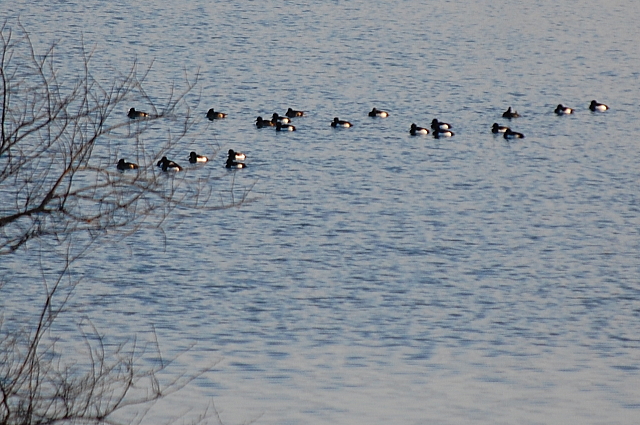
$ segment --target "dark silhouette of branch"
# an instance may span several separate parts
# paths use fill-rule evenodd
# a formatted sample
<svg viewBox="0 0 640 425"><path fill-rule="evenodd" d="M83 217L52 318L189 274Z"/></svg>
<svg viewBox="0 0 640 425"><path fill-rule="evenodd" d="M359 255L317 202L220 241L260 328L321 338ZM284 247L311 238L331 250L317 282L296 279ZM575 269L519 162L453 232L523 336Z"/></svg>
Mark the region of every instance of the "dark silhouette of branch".
<svg viewBox="0 0 640 425"><path fill-rule="evenodd" d="M144 226L161 226L168 215L178 206L196 209L225 209L248 202L249 186L238 199L234 195L234 181L230 182L231 190L212 205L212 180L220 178L199 167L197 178L186 178L187 172L169 176L156 166L157 159L190 136L196 121L185 98L198 83L198 76L170 89L166 99L156 102L143 88L151 66L139 73L137 62L123 75L114 71L112 81L104 82L91 73L91 52L82 47L80 75L62 76L55 66L54 56L57 46L54 42L43 52L37 52L25 28L18 21L13 30L6 20L0 30L0 256L13 254L34 239L44 240L66 253L61 271L50 285L43 275L45 290L38 316L20 328L5 325L0 314L0 425L114 424L127 425L132 421L118 422L113 413L148 408L149 404L182 388L210 368L176 376L164 384L159 375L176 359L163 359L156 341L151 354L134 339L109 350L106 337L86 318L78 326L86 352L84 357L65 356L56 340L53 325L65 308L78 282L70 282L70 267L78 257L86 255L94 242L107 233L125 236ZM140 166L123 172L116 167L120 150L111 140L125 139ZM167 126L166 141L149 149L145 143L145 135L160 126ZM125 114L134 100L147 108L149 116L133 120ZM152 366L139 365L148 354L161 360Z"/></svg>
<svg viewBox="0 0 640 425"><path fill-rule="evenodd" d="M93 237L119 228L128 233L143 224L162 223L165 216L178 205L196 208L227 208L241 203L246 199L210 206L211 186L206 182L216 178L202 169L203 179L185 179L184 174L168 179L155 165L157 159L187 137L195 122L185 98L198 82L198 75L192 80L185 78L184 88L179 91L174 85L162 106L156 105L143 87L150 68L139 74L135 63L127 73L118 75L107 85L92 76L90 64L92 53L82 49L82 73L68 80L60 76L54 65L55 42L43 53L36 53L27 31L19 25L15 32L5 23L0 29L0 84L2 109L0 113L0 234L0 255L12 253L33 238L51 237L61 243L79 233L90 233ZM124 173L116 169L117 153L110 141L119 137L131 141L140 164L136 172ZM144 143L144 136L153 126L168 126L167 141L150 151ZM124 113L133 99L145 101L150 115L143 119L131 120Z"/></svg>

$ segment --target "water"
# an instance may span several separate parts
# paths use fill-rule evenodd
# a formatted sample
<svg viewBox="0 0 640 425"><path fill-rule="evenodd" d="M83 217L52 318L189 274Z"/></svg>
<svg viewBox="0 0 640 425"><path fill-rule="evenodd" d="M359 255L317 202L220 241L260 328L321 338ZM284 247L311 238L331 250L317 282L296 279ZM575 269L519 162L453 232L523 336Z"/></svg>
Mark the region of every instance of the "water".
<svg viewBox="0 0 640 425"><path fill-rule="evenodd" d="M640 131L637 97L640 62L637 46L639 7L634 2L549 2L545 1L453 2L246 2L68 2L32 4L18 1L0 6L4 16L17 16L41 46L61 38L60 66L71 71L81 35L86 46L95 46L94 73L108 79L114 69L125 73L136 59L142 68L153 64L145 85L153 100L167 97L171 83L200 72L200 83L189 99L202 116L210 106L230 114L225 121L197 124L194 140L174 156L234 149L248 153L249 169L227 174L220 156L206 166L225 178L210 183L227 201L232 176L236 196L249 187L253 201L237 209L210 212L179 210L164 224L164 232L147 230L101 247L75 267L83 282L73 294L69 324L87 316L115 342L136 335L143 341L154 328L166 356L196 345L177 362L176 369L189 371L220 362L175 397L159 404L151 417L171 420L176 412L200 412L212 399L225 423L292 424L315 423L633 424L640 413L639 366L640 297L637 135ZM4 314L27 308L41 288L24 268L40 264L35 249L5 260L0 266L9 278L2 292ZM257 115L283 114L287 107L306 110L309 116L295 121L298 132L282 134L252 126ZM427 126L434 117L452 123L457 136L450 140L408 136L410 123ZM524 116L508 124L527 138L509 143L488 130L509 105ZM593 98L612 106L606 114L593 114L586 108ZM557 117L552 111L559 102L577 109L575 116ZM328 125L335 115L355 123L352 129L333 129ZM366 114L373 106L392 112L388 119L371 119ZM166 128L151 131L147 145L161 142ZM68 339L76 338L75 328L69 325Z"/></svg>

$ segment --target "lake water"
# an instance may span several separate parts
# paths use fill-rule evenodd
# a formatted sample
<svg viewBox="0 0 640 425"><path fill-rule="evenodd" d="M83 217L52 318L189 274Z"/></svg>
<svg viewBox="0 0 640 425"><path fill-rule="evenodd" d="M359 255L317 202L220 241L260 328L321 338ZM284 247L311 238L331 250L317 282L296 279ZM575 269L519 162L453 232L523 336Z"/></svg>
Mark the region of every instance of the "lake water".
<svg viewBox="0 0 640 425"><path fill-rule="evenodd" d="M172 82L202 73L191 100L203 117L209 107L229 113L227 120L198 123L194 141L171 153L175 157L233 149L247 153L248 170L225 171L222 154L205 166L223 179L210 182L226 201L232 184L237 196L250 187L252 202L236 209L217 211L178 210L163 224L164 232L146 230L97 248L73 270L84 278L70 301L67 338L80 338L73 323L88 316L113 342L136 336L144 341L154 328L167 357L193 347L176 362L176 373L219 363L177 395L157 404L147 422L172 421L176 413L201 412L212 400L224 423L289 424L637 424L640 416L640 171L639 164L640 3L629 1L403 1L380 3L360 1L135 2L86 0L43 2L13 1L0 4L1 16L20 19L40 47L60 39L60 68L73 70L80 41L95 48L92 71L100 78L127 71L136 59L142 68L153 64L144 86L152 99L166 98ZM31 309L39 291L39 252L34 249L1 259L0 270L6 279L0 303L6 317ZM298 131L284 134L252 125L257 115L283 114L288 107L305 110L308 116L295 121ZM454 125L453 139L409 136L410 123L427 126L434 117ZM527 138L509 142L489 132L494 121L525 133ZM353 122L352 129L333 129L328 125L335 115ZM576 108L575 115L558 117L552 111L559 102ZM148 147L160 142L167 130L160 125L149 134ZM592 98L612 106L605 114L587 110ZM374 107L390 111L390 118L376 120L366 115ZM500 116L511 105L523 116L508 123ZM118 148L132 156L125 141Z"/></svg>

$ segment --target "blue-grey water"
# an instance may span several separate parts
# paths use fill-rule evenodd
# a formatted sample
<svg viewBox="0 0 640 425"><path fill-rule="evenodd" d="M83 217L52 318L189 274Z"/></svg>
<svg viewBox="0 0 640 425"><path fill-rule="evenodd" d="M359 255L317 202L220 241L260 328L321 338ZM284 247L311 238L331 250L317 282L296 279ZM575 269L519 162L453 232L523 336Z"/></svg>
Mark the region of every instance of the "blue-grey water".
<svg viewBox="0 0 640 425"><path fill-rule="evenodd" d="M173 83L201 74L188 102L203 118L193 130L194 137L169 154L180 158L192 150L212 156L231 148L248 153L248 169L233 173L223 168L223 154L188 174L212 172L213 204L249 189L252 201L239 208L216 211L177 209L163 225L163 231L142 230L125 239L108 239L73 267L82 280L70 300L66 338L81 340L74 323L88 318L114 342L135 336L145 341L154 329L164 354L169 357L190 348L167 373L193 372L216 362L216 366L176 395L155 405L147 422L172 421L175 415L200 413L212 400L224 423L289 424L637 424L640 416L640 234L639 164L640 3L629 1L371 1L109 1L2 2L0 12L12 22L18 16L38 47L59 39L59 69L74 74L81 42L93 50L92 71L99 79L126 72L136 60L140 69L152 66L144 86L151 99L165 100ZM38 306L32 300L42 291L40 269L50 259L34 248L0 259L5 281L0 302L6 319ZM257 115L283 114L289 106L308 113L295 121L298 131L284 134L252 125ZM454 125L453 139L409 136L410 123L427 126L434 117ZM493 122L509 125L527 138L508 142L488 131ZM160 146L170 125L160 123L147 136L146 147ZM230 114L226 120L210 123L203 116L210 106ZM594 114L587 109L592 98L610 105L611 111ZM335 130L328 125L334 116L352 121L354 128ZM558 117L552 111L559 102L577 109L575 115ZM389 119L372 119L366 115L373 106L390 111ZM117 154L134 157L134 143L120 140ZM523 116L509 123L500 116L511 105Z"/></svg>

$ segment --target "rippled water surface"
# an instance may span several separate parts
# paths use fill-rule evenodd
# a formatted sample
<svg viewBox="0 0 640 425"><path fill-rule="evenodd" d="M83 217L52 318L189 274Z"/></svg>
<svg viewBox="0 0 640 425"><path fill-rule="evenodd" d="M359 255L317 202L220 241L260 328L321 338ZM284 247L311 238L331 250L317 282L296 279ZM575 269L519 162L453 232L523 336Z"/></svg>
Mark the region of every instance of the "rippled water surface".
<svg viewBox="0 0 640 425"><path fill-rule="evenodd" d="M227 196L233 182L236 195L249 188L252 202L237 209L218 211L177 210L164 225L164 232L142 231L124 240L99 247L75 269L84 278L71 300L73 320L88 317L111 338L145 337L154 328L167 356L195 346L178 361L187 371L220 362L173 399L157 405L155 415L171 419L178 399L183 411L200 411L213 399L224 423L290 424L339 423L362 424L635 424L640 416L640 385L639 136L640 3L625 1L407 1L376 3L363 1L131 2L13 2L0 4L2 16L19 18L39 46L60 40L60 67L72 73L81 41L95 50L92 62L96 76L108 79L115 70L126 72L136 59L142 68L153 64L144 86L153 100L167 97L172 83L201 73L192 97L193 109L204 114L209 107L229 113L227 120L196 125L193 143L171 153L179 157L194 149L208 155L231 148L247 153L249 169L228 173L220 155L207 165L224 177L210 183ZM0 305L8 315L29 307L40 288L25 268L40 264L33 249L3 260L0 269L8 278ZM287 107L306 110L308 116L295 121L298 131L286 134L254 127L255 116L286 112ZM456 135L451 140L409 136L411 122L427 127L433 117L453 124ZM508 142L488 131L494 121L527 134L525 139ZM587 109L592 98L611 105L607 113L592 113ZM353 122L352 129L333 129L328 125L335 115ZM552 112L559 102L576 108L575 115L559 117ZM511 105L523 115L509 124L500 114ZM374 106L391 112L387 119L369 118L366 113ZM165 135L165 127L150 132L149 147Z"/></svg>

